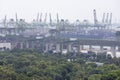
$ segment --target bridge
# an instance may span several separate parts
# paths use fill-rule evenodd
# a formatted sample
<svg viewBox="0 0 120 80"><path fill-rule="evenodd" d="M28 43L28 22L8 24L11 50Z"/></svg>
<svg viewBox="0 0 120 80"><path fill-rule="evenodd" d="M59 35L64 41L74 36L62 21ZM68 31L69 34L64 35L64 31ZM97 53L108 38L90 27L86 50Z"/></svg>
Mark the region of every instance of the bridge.
<svg viewBox="0 0 120 80"><path fill-rule="evenodd" d="M102 40L98 39L78 39L74 38L66 39L65 38L61 39L53 37L47 37L49 38L44 38L36 39L36 38L24 40L18 40L18 41L16 40L10 43L12 43L12 49L15 48L24 49L24 48L39 49L43 51L47 52L51 50L55 50L57 52L55 53L62 52L65 48L69 54L69 52L72 52L74 46L76 49L78 54L79 52L80 54L80 51L84 49L84 45L90 46L89 47L89 51L92 51L92 46L99 46L100 48L99 52L100 51L103 51L104 50L104 46L106 46L110 47L110 51L111 51L114 57L116 57L116 51L120 51L120 41L114 40L106 40L100 39Z"/></svg>

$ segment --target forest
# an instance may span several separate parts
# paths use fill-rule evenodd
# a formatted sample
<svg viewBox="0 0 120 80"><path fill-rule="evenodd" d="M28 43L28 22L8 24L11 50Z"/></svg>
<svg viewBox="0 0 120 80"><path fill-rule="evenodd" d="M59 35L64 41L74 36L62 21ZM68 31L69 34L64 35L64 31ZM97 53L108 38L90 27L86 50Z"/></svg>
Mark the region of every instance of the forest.
<svg viewBox="0 0 120 80"><path fill-rule="evenodd" d="M100 53L96 54L93 52L89 52L88 54L82 53L79 54L75 53L69 53L65 55L64 55L60 53L53 54L52 52L46 53L41 52L33 50L27 49L25 50L15 50L3 52L0 52L0 80L120 80L120 58L112 58L111 55L104 53Z"/></svg>

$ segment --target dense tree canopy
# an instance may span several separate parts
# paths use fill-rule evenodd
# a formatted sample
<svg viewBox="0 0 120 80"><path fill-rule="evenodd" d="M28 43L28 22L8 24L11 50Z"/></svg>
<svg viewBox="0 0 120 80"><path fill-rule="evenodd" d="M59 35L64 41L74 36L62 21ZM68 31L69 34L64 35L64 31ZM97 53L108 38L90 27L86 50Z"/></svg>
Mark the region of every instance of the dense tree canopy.
<svg viewBox="0 0 120 80"><path fill-rule="evenodd" d="M83 54L78 54L74 55L74 53L70 53L66 55L45 53L41 53L36 51L28 50L15 50L17 51L5 52L0 52L0 80L120 80L120 58L112 58L111 56L104 53L105 54L98 54L96 55L95 53ZM100 63L100 66L99 64L98 64L96 63ZM103 64L102 66L101 63Z"/></svg>

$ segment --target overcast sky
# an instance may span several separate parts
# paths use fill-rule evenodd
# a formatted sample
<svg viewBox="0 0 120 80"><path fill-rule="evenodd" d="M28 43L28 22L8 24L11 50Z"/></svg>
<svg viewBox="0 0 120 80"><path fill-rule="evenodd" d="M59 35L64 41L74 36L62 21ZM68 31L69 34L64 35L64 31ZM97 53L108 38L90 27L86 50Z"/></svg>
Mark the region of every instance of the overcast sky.
<svg viewBox="0 0 120 80"><path fill-rule="evenodd" d="M15 13L19 14L18 15L18 18L23 18L27 20L25 21L32 21L32 19L36 18L38 12L41 13L50 13L52 14L52 18L55 19L56 17L56 13L59 13L59 17L61 18L68 19L73 21L77 19L81 20L79 21L84 21L82 20L87 19L93 22L93 9L96 9L97 13L97 17L99 21L101 21L103 13L105 12L108 13L113 13L113 21L119 21L120 23L120 0L0 0L0 19L5 17L4 16L6 13L8 19L9 18L15 18Z"/></svg>

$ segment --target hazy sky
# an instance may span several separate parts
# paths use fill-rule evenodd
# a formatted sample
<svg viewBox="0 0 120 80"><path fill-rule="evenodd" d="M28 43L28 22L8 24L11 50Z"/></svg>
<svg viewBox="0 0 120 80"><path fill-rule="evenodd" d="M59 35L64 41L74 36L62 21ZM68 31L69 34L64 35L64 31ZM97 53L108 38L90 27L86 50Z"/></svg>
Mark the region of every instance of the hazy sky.
<svg viewBox="0 0 120 80"><path fill-rule="evenodd" d="M91 21L92 23L93 19L93 9L96 9L97 13L97 17L100 22L102 17L102 16L104 12L109 13L113 12L113 21L119 21L120 23L120 0L0 0L0 19L3 18L4 18L5 13L7 16L7 18L15 18L15 13L19 14L18 15L18 18L23 18L27 20L25 21L32 21L32 19L36 19L38 11L40 13L50 13L52 14L52 18L55 19L56 17L56 13L59 13L59 17L61 18L73 20L80 19L80 21L84 21L82 20L87 19Z"/></svg>

